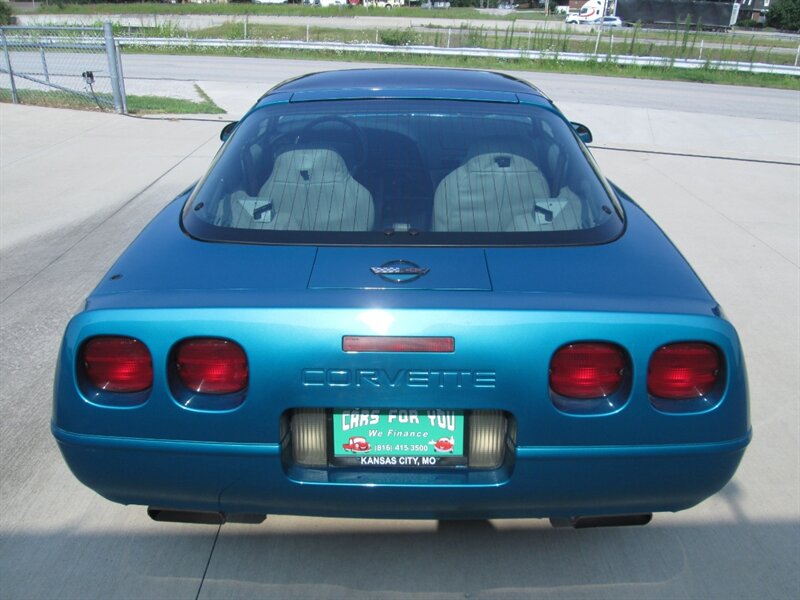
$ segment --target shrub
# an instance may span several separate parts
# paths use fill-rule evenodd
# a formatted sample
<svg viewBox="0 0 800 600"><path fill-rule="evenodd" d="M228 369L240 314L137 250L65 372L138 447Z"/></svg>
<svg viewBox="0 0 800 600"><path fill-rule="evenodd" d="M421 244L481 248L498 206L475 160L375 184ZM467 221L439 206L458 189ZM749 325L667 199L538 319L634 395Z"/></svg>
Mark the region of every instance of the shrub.
<svg viewBox="0 0 800 600"><path fill-rule="evenodd" d="M751 19L739 19L736 24L737 27L746 28L759 28L763 27L762 23Z"/></svg>
<svg viewBox="0 0 800 600"><path fill-rule="evenodd" d="M415 44L418 38L417 34L411 29L389 29L387 30L380 30L379 35L380 39L383 44L394 46L406 46Z"/></svg>
<svg viewBox="0 0 800 600"><path fill-rule="evenodd" d="M10 25L13 19L10 4L4 1L0 0L0 25Z"/></svg>

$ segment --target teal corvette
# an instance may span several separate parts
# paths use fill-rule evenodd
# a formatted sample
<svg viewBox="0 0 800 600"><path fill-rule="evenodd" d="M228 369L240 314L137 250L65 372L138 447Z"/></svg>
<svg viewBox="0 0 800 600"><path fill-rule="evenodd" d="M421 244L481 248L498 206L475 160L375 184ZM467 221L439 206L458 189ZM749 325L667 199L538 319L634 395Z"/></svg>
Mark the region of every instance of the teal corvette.
<svg viewBox="0 0 800 600"><path fill-rule="evenodd" d="M113 502L145 505L153 519L196 522L261 522L267 513L382 518L473 519L537 516L572 527L648 523L653 512L686 510L720 490L733 476L751 437L745 364L736 331L686 261L639 206L602 176L587 148L592 136L587 127L569 122L541 91L506 74L444 69L367 69L313 74L280 84L263 96L242 120L223 129L224 144L204 178L167 205L122 255L66 329L57 366L52 430L67 463L79 480Z"/></svg>

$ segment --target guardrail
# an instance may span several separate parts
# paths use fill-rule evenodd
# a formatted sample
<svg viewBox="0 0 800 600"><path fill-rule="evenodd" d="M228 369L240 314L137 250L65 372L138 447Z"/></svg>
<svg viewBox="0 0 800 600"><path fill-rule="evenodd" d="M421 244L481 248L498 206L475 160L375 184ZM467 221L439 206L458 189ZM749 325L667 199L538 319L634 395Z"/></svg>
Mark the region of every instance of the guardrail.
<svg viewBox="0 0 800 600"><path fill-rule="evenodd" d="M357 53L456 56L488 57L504 59L557 60L577 62L611 62L616 64L693 69L708 68L744 72L800 76L800 67L739 61L725 61L611 54L602 54L510 49L462 48L445 48L434 46L395 46L382 44L302 41L279 41L176 38L128 37L120 39L120 44L124 46L183 47L260 48L326 51L344 53Z"/></svg>

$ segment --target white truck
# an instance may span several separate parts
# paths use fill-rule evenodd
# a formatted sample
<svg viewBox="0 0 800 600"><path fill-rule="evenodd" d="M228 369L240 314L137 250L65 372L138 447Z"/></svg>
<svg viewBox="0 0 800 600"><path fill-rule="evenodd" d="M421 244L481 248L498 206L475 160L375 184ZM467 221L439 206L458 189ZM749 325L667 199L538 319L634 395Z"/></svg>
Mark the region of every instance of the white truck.
<svg viewBox="0 0 800 600"><path fill-rule="evenodd" d="M364 7L379 7L389 9L400 7L405 5L405 0L363 0Z"/></svg>
<svg viewBox="0 0 800 600"><path fill-rule="evenodd" d="M600 0L590 0L583 4L578 13L573 13L568 15L565 20L566 23L578 24L590 22L594 21L602 17L603 7L604 3Z"/></svg>

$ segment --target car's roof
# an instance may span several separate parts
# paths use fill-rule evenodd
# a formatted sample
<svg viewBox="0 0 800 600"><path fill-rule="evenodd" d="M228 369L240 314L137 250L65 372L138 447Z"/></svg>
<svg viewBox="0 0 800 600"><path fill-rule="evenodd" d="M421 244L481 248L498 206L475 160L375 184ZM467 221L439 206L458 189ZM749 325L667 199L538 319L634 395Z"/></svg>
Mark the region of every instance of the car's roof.
<svg viewBox="0 0 800 600"><path fill-rule="evenodd" d="M264 97L279 93L292 93L313 92L315 99L334 99L341 98L344 91L352 98L354 91L359 91L359 96L366 97L382 95L394 91L403 91L406 98L409 91L475 91L504 94L534 94L546 99L545 95L531 84L504 73L462 69L430 68L370 68L321 72L300 76L277 85L267 92Z"/></svg>

